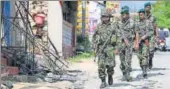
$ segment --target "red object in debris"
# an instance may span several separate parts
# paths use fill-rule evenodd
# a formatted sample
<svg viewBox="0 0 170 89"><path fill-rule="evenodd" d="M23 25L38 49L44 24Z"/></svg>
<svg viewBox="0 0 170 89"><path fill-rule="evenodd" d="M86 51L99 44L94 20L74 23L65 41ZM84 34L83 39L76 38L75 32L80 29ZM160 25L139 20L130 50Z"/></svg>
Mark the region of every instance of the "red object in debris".
<svg viewBox="0 0 170 89"><path fill-rule="evenodd" d="M164 40L160 40L160 43L164 43L165 41Z"/></svg>
<svg viewBox="0 0 170 89"><path fill-rule="evenodd" d="M35 14L33 17L35 21L35 22L37 25L41 25L44 24L45 15L43 14Z"/></svg>
<svg viewBox="0 0 170 89"><path fill-rule="evenodd" d="M164 40L162 40L161 43L164 43Z"/></svg>
<svg viewBox="0 0 170 89"><path fill-rule="evenodd" d="M1 69L1 73L0 73L2 78L3 77L10 75L15 75L19 74L19 68L18 67L6 66L2 68Z"/></svg>

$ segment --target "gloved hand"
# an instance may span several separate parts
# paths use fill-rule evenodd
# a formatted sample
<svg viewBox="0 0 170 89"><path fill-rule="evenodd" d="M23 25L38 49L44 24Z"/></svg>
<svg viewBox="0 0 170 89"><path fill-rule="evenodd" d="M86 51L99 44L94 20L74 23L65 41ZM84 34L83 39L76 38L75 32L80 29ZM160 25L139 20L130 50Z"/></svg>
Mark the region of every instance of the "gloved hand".
<svg viewBox="0 0 170 89"><path fill-rule="evenodd" d="M114 51L115 54L119 54L119 51L117 50Z"/></svg>

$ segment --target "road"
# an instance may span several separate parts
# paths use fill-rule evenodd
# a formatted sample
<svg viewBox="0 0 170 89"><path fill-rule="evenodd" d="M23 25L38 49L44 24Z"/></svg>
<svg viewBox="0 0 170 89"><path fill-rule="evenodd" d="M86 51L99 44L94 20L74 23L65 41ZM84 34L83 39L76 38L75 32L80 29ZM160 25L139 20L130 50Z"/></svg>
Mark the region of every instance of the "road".
<svg viewBox="0 0 170 89"><path fill-rule="evenodd" d="M157 52L155 53L153 69L149 71L147 79L143 79L142 74L142 72L139 66L139 63L137 58L135 54L134 56L133 54L132 65L133 70L131 74L133 78L133 81L131 82L121 81L122 75L119 66L120 65L119 56L116 56L116 62L115 73L113 76L114 80L114 84L104 89L169 89L170 75L170 52ZM97 63L93 62L93 59L87 59L80 62L71 64L69 69L72 70L77 70L82 71L82 74L80 75L75 75L78 77L77 82L61 81L62 82L50 83L38 83L34 84L30 83L19 83L15 84L13 89L30 89L31 86L31 89L101 89L99 88L100 84L100 79L98 78L97 67Z"/></svg>
<svg viewBox="0 0 170 89"><path fill-rule="evenodd" d="M133 81L131 82L123 82L121 81L122 75L119 66L120 63L119 58L120 57L116 56L116 60L117 64L115 68L115 74L113 76L114 80L114 84L110 86L109 86L105 89L169 89L170 75L170 52L157 52L155 53L153 69L148 72L148 77L147 79L143 79L141 73L142 75L142 72L139 66L138 60L136 56L134 54L132 61L132 66L133 70L131 74L133 78ZM97 71L97 67L96 63L90 62L88 62L86 66L87 69L86 70L88 78L84 85L85 89L101 89L99 88L100 84L100 79L98 77Z"/></svg>

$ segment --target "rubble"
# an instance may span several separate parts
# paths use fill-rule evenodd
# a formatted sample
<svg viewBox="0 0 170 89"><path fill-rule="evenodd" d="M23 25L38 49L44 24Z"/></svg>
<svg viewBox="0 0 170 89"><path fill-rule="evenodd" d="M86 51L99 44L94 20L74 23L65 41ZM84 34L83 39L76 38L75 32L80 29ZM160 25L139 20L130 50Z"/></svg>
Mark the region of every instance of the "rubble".
<svg viewBox="0 0 170 89"><path fill-rule="evenodd" d="M69 71L71 70L68 71L62 75L52 73L52 72L47 73L45 72L41 72L37 74L32 76L28 75L22 75L8 76L7 78L3 78L3 80L12 81L14 82L14 87L19 87L19 83L20 84L24 87L25 88L13 88L16 89L30 89L29 85L34 88L31 88L34 89L35 86L36 87L37 87L36 89L82 89L84 88L84 84L87 79L88 79L87 76L83 76L87 74L86 73L82 71L73 70ZM1 89L11 89L9 88L5 88L6 86L3 88ZM22 84L20 83L24 83L25 84ZM44 84L43 85L43 86L40 85Z"/></svg>
<svg viewBox="0 0 170 89"><path fill-rule="evenodd" d="M3 82L1 85L1 89L12 89L13 87L13 83L12 83L8 81L9 82L5 81L7 82Z"/></svg>
<svg viewBox="0 0 170 89"><path fill-rule="evenodd" d="M67 72L61 75L59 74L55 74L51 72L47 73L45 73L41 72L37 74L30 76L32 75L15 75L1 78L4 80L8 80L18 82L31 82L29 83L38 82L46 82L53 83L59 81L69 81L75 83L73 82L77 82L75 81L82 79L80 80L84 80L87 78L81 77L86 73L82 72Z"/></svg>
<svg viewBox="0 0 170 89"><path fill-rule="evenodd" d="M10 89L8 87L3 84L1 84L1 89Z"/></svg>

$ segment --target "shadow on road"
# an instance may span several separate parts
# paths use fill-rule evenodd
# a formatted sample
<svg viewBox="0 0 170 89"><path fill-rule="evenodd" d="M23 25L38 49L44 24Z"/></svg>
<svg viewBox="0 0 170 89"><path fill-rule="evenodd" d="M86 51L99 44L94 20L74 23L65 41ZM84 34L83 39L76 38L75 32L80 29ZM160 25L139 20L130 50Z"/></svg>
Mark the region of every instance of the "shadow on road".
<svg viewBox="0 0 170 89"><path fill-rule="evenodd" d="M169 68L154 68L152 69L151 70L151 71L155 71L164 70L169 70Z"/></svg>
<svg viewBox="0 0 170 89"><path fill-rule="evenodd" d="M143 86L145 87L134 88L137 89L154 89L149 87L145 86Z"/></svg>
<svg viewBox="0 0 170 89"><path fill-rule="evenodd" d="M169 70L169 68L153 68L149 71L156 71L165 70ZM141 69L132 69L132 71L141 71Z"/></svg>
<svg viewBox="0 0 170 89"><path fill-rule="evenodd" d="M161 75L165 75L164 74L159 72L160 73L150 73L149 72L148 77L152 77Z"/></svg>
<svg viewBox="0 0 170 89"><path fill-rule="evenodd" d="M40 87L42 86L28 86L24 87L19 89L35 89Z"/></svg>
<svg viewBox="0 0 170 89"><path fill-rule="evenodd" d="M111 87L123 87L131 85L132 84L124 83L113 83L115 84L108 86Z"/></svg>
<svg viewBox="0 0 170 89"><path fill-rule="evenodd" d="M160 76L158 75L163 75L165 74L158 72L160 73L148 73L148 78L151 77ZM134 77L133 81L139 81L143 79L144 79L142 74L140 74L135 78Z"/></svg>

